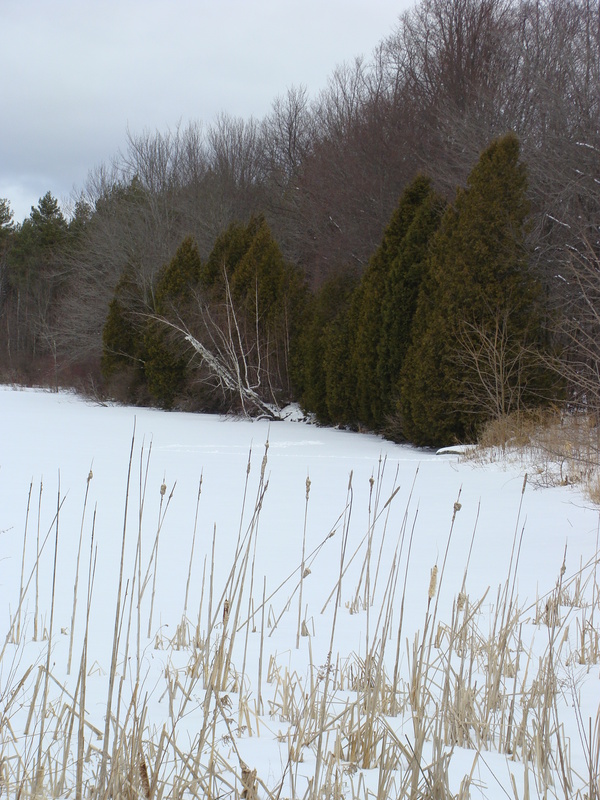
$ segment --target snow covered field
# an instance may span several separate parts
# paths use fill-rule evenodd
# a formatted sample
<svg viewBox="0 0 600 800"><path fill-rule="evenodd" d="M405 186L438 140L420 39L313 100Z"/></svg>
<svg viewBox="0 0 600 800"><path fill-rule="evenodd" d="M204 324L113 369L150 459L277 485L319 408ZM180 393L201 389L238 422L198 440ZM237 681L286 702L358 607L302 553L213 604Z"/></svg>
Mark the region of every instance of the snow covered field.
<svg viewBox="0 0 600 800"><path fill-rule="evenodd" d="M0 789L9 796L99 796L162 797L289 797L570 797L598 790L600 671L597 569L599 511L572 488L538 488L512 465L479 466L452 455L399 446L376 437L320 428L294 420L274 423L96 405L70 395L0 388L0 577L2 638L0 642Z"/></svg>

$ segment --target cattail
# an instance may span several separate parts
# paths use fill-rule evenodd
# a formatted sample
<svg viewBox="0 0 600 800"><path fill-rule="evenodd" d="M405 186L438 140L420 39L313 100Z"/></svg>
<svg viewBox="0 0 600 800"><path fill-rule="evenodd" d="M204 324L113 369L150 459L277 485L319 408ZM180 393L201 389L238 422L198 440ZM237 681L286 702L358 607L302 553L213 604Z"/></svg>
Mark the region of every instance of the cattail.
<svg viewBox="0 0 600 800"><path fill-rule="evenodd" d="M462 504L458 501L454 503L454 512L455 514L461 510L462 506Z"/></svg>
<svg viewBox="0 0 600 800"><path fill-rule="evenodd" d="M142 786L142 791L145 798L149 800L151 793L150 788L150 784L147 766L143 755L140 751L140 759L139 766L140 778Z"/></svg>
<svg viewBox="0 0 600 800"><path fill-rule="evenodd" d="M91 481L93 477L93 473L91 469L90 470L87 479L88 485L90 481Z"/></svg>
<svg viewBox="0 0 600 800"><path fill-rule="evenodd" d="M261 467L261 481L263 480L268 459L267 455L269 447L269 443L268 438L265 444L265 451L262 462Z"/></svg>
<svg viewBox="0 0 600 800"><path fill-rule="evenodd" d="M458 596L457 604L457 608L458 612L462 611L464 607L466 602L467 596L464 592L460 592Z"/></svg>
<svg viewBox="0 0 600 800"><path fill-rule="evenodd" d="M225 599L223 607L223 625L225 626L227 623L229 616L230 608L230 604L228 599Z"/></svg>
<svg viewBox="0 0 600 800"><path fill-rule="evenodd" d="M438 568L436 564L431 571L430 581L429 585L428 596L430 600L434 598L436 593Z"/></svg>
<svg viewBox="0 0 600 800"><path fill-rule="evenodd" d="M166 492L166 484L163 482L160 488L160 494L163 498Z"/></svg>
<svg viewBox="0 0 600 800"><path fill-rule="evenodd" d="M241 798L251 800L255 800L257 796L257 781L256 779L257 773L256 769L251 770L245 763L241 762L241 767L242 773L241 780L244 788L241 794Z"/></svg>
<svg viewBox="0 0 600 800"><path fill-rule="evenodd" d="M310 492L311 484L310 478L307 475L306 482L306 499L308 502Z"/></svg>

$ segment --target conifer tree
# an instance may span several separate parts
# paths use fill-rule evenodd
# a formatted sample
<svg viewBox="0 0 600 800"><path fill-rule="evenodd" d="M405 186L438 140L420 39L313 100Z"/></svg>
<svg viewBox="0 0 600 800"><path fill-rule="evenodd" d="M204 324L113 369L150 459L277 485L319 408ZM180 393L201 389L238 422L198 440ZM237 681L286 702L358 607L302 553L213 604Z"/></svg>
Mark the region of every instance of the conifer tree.
<svg viewBox="0 0 600 800"><path fill-rule="evenodd" d="M420 175L404 193L385 230L381 243L371 258L362 278L360 300L356 312L356 337L351 357L356 378L356 410L361 422L370 427L382 428L387 410L383 401L378 373L378 354L382 345L382 309L387 297L390 273L418 206L429 187L429 181Z"/></svg>
<svg viewBox="0 0 600 800"><path fill-rule="evenodd" d="M364 285L362 280L350 294L347 307L338 313L325 328L325 341L324 364L327 410L330 418L334 423L354 428L365 422L361 417L357 391L357 363L355 358L360 310L364 301Z"/></svg>
<svg viewBox="0 0 600 800"><path fill-rule="evenodd" d="M519 144L515 135L509 134L491 143L469 175L466 189L459 189L453 206L448 208L432 243L428 275L420 293L412 331L412 342L403 364L399 407L404 435L417 444L434 445L473 439L484 421L493 416L542 400L547 377L535 353L543 338L539 310L539 286L530 271L526 243L526 220L529 209L525 166L519 162Z"/></svg>
<svg viewBox="0 0 600 800"><path fill-rule="evenodd" d="M224 272L230 279L238 264L249 248L262 218L258 217L252 217L246 226L239 222L234 222L218 236L206 261L202 266L200 272L200 286L205 297L210 300L215 299L219 302L222 302L224 287Z"/></svg>
<svg viewBox="0 0 600 800"><path fill-rule="evenodd" d="M199 284L201 329L197 334L207 351L218 357L211 365L204 359L204 373L201 380L219 387L236 385L240 391L225 390L230 400L256 394L262 403L278 405L291 399L290 364L290 350L292 341L297 334L305 298L305 289L298 270L286 261L272 235L263 215L251 217L247 225L234 223L218 238L207 262L201 267ZM211 373L217 361L227 374L227 381Z"/></svg>
<svg viewBox="0 0 600 800"><path fill-rule="evenodd" d="M145 360L143 326L137 316L144 312L144 304L130 267L126 268L115 288L114 296L110 302L107 316L103 330L103 347L101 361L102 374L112 394L122 401L135 402L140 389L144 384L144 364Z"/></svg>
<svg viewBox="0 0 600 800"><path fill-rule="evenodd" d="M153 398L164 408L171 408L176 398L184 392L188 376L188 358L185 353L185 348L179 338L174 336L173 331L158 320L150 319L147 323L144 337L145 351L145 373L148 389ZM193 304L193 291L198 282L201 268L201 262L197 247L192 237L187 237L179 247L171 261L159 273L154 292L154 311L157 316L179 324L188 318Z"/></svg>
<svg viewBox="0 0 600 800"><path fill-rule="evenodd" d="M378 403L381 415L379 424L394 436L394 408L398 397L400 375L404 359L410 343L411 330L420 288L427 269L427 260L430 243L439 226L444 207L444 200L434 192L429 178L419 174L405 191L399 205L398 214L404 221L404 232L388 271L384 295L380 307L381 329L377 351L377 375Z"/></svg>
<svg viewBox="0 0 600 800"><path fill-rule="evenodd" d="M336 318L347 312L351 297L357 283L344 274L329 279L312 298L308 307L303 328L298 337L294 351L294 384L304 410L315 414L320 423L332 423L327 401L326 355L331 336L337 328ZM348 376L341 375L342 380ZM330 382L334 380L331 374Z"/></svg>

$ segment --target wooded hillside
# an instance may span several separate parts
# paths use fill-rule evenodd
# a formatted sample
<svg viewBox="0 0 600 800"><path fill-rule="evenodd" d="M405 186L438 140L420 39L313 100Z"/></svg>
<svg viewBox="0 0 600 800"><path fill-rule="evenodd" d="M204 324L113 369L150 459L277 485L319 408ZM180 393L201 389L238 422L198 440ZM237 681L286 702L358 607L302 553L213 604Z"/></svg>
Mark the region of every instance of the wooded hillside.
<svg viewBox="0 0 600 800"><path fill-rule="evenodd" d="M127 150L93 173L67 213L48 192L22 223L13 222L9 199L0 201L0 378L5 381L66 385L132 402L196 409L269 413L288 400L298 400L323 421L373 429L424 444L474 438L485 419L563 399L596 411L600 408L600 9L586 0L423 0L403 16L369 59L338 67L317 99L295 86L273 101L271 114L261 120L228 117L171 131L129 135Z"/></svg>

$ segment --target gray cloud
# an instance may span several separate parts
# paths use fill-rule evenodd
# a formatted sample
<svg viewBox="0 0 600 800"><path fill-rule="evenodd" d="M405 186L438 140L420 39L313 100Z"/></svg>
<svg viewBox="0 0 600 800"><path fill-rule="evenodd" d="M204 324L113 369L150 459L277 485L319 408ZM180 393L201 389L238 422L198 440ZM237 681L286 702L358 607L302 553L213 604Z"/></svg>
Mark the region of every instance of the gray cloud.
<svg viewBox="0 0 600 800"><path fill-rule="evenodd" d="M266 115L274 98L292 84L305 84L314 97L337 64L362 54L368 56L379 41L390 33L401 11L413 4L406 0L136 0L18 0L4 0L0 6L0 50L2 122L0 156L0 197L8 197L19 222L48 189L63 202L83 184L90 168L109 160L125 143L126 131L163 130L189 120L211 121L221 110L238 117Z"/></svg>

